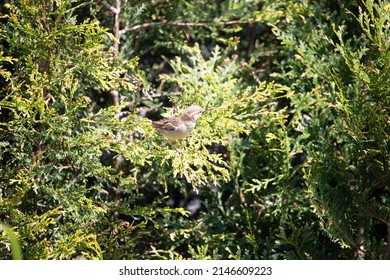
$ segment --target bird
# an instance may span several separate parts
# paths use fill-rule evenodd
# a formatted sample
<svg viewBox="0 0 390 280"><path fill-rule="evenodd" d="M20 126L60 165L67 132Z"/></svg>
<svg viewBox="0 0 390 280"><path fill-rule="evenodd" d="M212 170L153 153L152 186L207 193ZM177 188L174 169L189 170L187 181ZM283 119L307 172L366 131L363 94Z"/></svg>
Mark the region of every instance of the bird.
<svg viewBox="0 0 390 280"><path fill-rule="evenodd" d="M179 116L166 119L158 121L153 121L152 125L159 133L163 135L169 140L180 140L186 137L192 132L195 127L197 119L205 112L205 109L197 105L193 105L185 109L183 114Z"/></svg>

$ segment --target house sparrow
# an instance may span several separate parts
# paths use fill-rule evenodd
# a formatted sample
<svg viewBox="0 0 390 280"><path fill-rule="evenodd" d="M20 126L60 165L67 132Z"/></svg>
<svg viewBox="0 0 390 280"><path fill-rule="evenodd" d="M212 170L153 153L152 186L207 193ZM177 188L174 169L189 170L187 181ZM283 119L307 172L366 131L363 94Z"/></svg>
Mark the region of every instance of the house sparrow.
<svg viewBox="0 0 390 280"><path fill-rule="evenodd" d="M170 140L175 140L182 139L189 135L192 131L196 125L196 121L201 115L205 110L197 105L193 105L188 107L181 116L171 118L166 120L156 121L152 122L153 127L160 133Z"/></svg>

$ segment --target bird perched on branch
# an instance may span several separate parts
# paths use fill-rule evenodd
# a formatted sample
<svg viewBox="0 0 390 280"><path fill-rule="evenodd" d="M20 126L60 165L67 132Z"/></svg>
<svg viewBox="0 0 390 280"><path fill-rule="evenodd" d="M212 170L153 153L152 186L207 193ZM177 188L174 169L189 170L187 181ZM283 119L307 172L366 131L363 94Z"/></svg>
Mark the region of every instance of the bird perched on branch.
<svg viewBox="0 0 390 280"><path fill-rule="evenodd" d="M168 119L157 121L152 122L153 127L160 133L170 140L177 140L182 139L186 137L191 133L195 126L197 120L202 114L205 110L201 107L197 105L192 105L186 109L182 115Z"/></svg>

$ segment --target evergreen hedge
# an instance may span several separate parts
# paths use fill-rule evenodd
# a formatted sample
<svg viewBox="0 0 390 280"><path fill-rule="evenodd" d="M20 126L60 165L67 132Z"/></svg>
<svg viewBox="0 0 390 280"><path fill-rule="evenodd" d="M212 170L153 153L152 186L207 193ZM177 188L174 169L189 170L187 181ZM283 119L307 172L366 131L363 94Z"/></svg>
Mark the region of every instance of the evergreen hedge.
<svg viewBox="0 0 390 280"><path fill-rule="evenodd" d="M0 6L0 198L0 259L74 259L82 257L90 259L390 259L389 148L390 5L385 1L233 1L143 1L13 0ZM190 137L172 144L152 129L151 120L176 115L192 103L207 108Z"/></svg>

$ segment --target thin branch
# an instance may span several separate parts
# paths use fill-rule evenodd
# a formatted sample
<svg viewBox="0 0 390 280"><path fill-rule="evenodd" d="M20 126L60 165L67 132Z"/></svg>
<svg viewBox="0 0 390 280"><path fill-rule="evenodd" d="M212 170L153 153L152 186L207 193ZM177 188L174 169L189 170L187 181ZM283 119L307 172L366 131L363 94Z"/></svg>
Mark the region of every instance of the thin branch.
<svg viewBox="0 0 390 280"><path fill-rule="evenodd" d="M0 132L1 132L12 135L17 135L17 133L15 133L15 132L0 128Z"/></svg>
<svg viewBox="0 0 390 280"><path fill-rule="evenodd" d="M374 257L368 252L363 249L359 246L351 239L349 237L344 231L336 222L333 218L332 221L336 229L343 237L349 244L352 248L356 250L358 254L367 255L370 259L374 259Z"/></svg>
<svg viewBox="0 0 390 280"><path fill-rule="evenodd" d="M361 255L367 256L371 259L374 259L374 257L368 252L356 244L341 227L335 220L331 215L330 219L336 230L336 231L340 233L346 243L354 249L357 253L357 254L363 256ZM328 213L329 211L329 207L324 203L322 203L323 207L325 208Z"/></svg>
<svg viewBox="0 0 390 280"><path fill-rule="evenodd" d="M115 9L116 11L114 19L115 20L114 25L114 35L115 39L113 45L114 52L116 57L117 57L119 53L120 35L120 23L119 16L121 8L121 0L116 0L116 5Z"/></svg>
<svg viewBox="0 0 390 280"><path fill-rule="evenodd" d="M367 214L371 217L376 219L381 222L387 225L389 225L389 222L387 221L383 218L377 213L374 211L363 206L358 205L358 208L361 209Z"/></svg>
<svg viewBox="0 0 390 280"><path fill-rule="evenodd" d="M112 48L114 52L115 57L118 57L119 52L120 38L120 19L119 19L121 8L121 0L116 0L115 3L115 7L111 6L107 1L101 1L102 5L112 12L114 15L114 28L113 26L114 39ZM119 103L119 92L116 90L110 90L109 94L112 101L113 105L118 105Z"/></svg>
<svg viewBox="0 0 390 280"><path fill-rule="evenodd" d="M116 8L112 6L106 1L101 1L101 2L103 5L104 6L113 13L115 14L119 14L120 11Z"/></svg>
<svg viewBox="0 0 390 280"><path fill-rule="evenodd" d="M121 35L129 32L133 32L138 30L140 29L144 29L160 25L172 26L187 27L209 27L215 25L220 25L225 26L227 25L244 24L249 22L238 21L234 21L218 22L214 23L196 22L172 22L162 21L160 22L155 22L145 23L137 25L127 28L121 30L120 33Z"/></svg>
<svg viewBox="0 0 390 280"><path fill-rule="evenodd" d="M371 210L364 207L359 207L364 211L370 216L387 225L387 245L385 249L385 251L383 255L383 259L387 260L390 259L390 221L388 221L383 218L378 214L374 211L371 211Z"/></svg>
<svg viewBox="0 0 390 280"><path fill-rule="evenodd" d="M122 29L120 32L121 35L127 33L127 32L131 32L135 31L139 29L143 29L148 28L154 26L161 25L164 23L162 22L152 22L150 23L146 23L138 25L133 26L133 27Z"/></svg>

